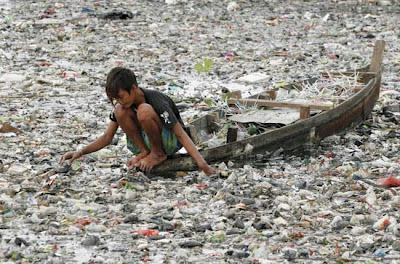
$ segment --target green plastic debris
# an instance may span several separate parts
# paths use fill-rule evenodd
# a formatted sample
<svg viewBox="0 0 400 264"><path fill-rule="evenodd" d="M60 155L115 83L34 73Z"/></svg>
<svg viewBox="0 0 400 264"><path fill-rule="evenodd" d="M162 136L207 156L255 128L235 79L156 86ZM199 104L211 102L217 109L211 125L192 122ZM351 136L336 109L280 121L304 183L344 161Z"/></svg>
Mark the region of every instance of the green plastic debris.
<svg viewBox="0 0 400 264"><path fill-rule="evenodd" d="M203 62L198 62L195 66L195 70L197 70L199 72L206 72L210 71L211 68L213 64L213 61L205 58L204 57Z"/></svg>
<svg viewBox="0 0 400 264"><path fill-rule="evenodd" d="M81 164L80 161L76 160L74 160L71 165L71 168L75 171L79 170L81 168Z"/></svg>
<svg viewBox="0 0 400 264"><path fill-rule="evenodd" d="M225 241L226 239L226 237L224 233L220 233L222 234L217 234L211 237L211 242L216 243L221 243Z"/></svg>
<svg viewBox="0 0 400 264"><path fill-rule="evenodd" d="M7 21L11 21L15 19L14 18L13 15L9 14L5 16L5 20Z"/></svg>
<svg viewBox="0 0 400 264"><path fill-rule="evenodd" d="M256 127L252 124L250 124L248 128L248 131L249 135L253 135L257 133L257 127Z"/></svg>
<svg viewBox="0 0 400 264"><path fill-rule="evenodd" d="M11 209L6 209L2 211L1 214L4 215L11 212Z"/></svg>
<svg viewBox="0 0 400 264"><path fill-rule="evenodd" d="M124 189L128 189L135 190L137 189L137 187L129 183L126 183L124 187L126 188Z"/></svg>
<svg viewBox="0 0 400 264"><path fill-rule="evenodd" d="M205 99L204 101L207 105L207 106L211 107L214 102L213 99L209 98Z"/></svg>

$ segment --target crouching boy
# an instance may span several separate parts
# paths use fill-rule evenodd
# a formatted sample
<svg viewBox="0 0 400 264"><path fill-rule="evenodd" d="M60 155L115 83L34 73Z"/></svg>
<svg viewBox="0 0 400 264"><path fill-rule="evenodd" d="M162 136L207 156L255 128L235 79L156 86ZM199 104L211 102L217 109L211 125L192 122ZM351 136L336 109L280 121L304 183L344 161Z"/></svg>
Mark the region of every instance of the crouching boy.
<svg viewBox="0 0 400 264"><path fill-rule="evenodd" d="M107 96L114 107L114 111L110 114L110 121L104 134L88 145L79 151L65 153L60 159L60 164L67 160L73 161L86 154L100 150L110 144L119 126L123 129L127 137L127 147L135 156L127 161L127 166L131 169L138 167L143 171L149 171L166 160L168 156L176 152L183 146L196 162L199 168L209 175L216 173L216 171L213 167L209 166L199 152L191 139L184 130L184 125L177 108L174 102L166 95L158 91L139 88L137 83L135 74L129 69L121 67L116 67L111 70L107 76L106 89Z"/></svg>

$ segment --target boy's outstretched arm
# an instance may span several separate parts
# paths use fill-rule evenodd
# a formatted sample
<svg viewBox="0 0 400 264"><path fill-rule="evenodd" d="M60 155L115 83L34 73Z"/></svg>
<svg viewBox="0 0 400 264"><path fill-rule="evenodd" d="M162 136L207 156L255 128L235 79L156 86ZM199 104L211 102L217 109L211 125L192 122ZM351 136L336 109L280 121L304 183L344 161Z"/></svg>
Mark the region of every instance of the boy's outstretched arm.
<svg viewBox="0 0 400 264"><path fill-rule="evenodd" d="M178 139L189 154L196 162L199 168L203 171L208 175L216 174L217 170L209 165L208 164L201 155L197 149L195 145L191 139L187 134L182 127L178 121L173 127L172 132L176 135Z"/></svg>
<svg viewBox="0 0 400 264"><path fill-rule="evenodd" d="M70 160L70 163L84 155L87 154L97 151L103 148L111 143L114 136L118 128L118 123L116 122L109 122L108 126L105 132L101 136L91 143L79 151L68 152L66 153L60 158L59 163L62 163L67 160Z"/></svg>

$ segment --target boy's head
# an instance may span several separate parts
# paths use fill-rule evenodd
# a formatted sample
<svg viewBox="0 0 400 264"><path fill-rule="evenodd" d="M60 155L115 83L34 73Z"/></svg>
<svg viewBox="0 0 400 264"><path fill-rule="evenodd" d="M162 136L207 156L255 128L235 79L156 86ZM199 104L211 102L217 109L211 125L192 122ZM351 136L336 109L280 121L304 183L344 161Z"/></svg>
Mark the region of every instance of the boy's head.
<svg viewBox="0 0 400 264"><path fill-rule="evenodd" d="M114 104L114 99L117 99L119 96L119 92L120 90L124 90L130 94L132 88L137 87L137 82L135 74L129 69L121 67L115 67L109 72L107 76L106 87L106 92L107 96L112 104Z"/></svg>

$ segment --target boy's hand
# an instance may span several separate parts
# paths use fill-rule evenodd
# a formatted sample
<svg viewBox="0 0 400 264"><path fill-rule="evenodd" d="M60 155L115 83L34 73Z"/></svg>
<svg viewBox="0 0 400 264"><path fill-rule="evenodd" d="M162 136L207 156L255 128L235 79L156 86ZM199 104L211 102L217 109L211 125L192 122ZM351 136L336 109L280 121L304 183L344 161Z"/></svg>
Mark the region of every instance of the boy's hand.
<svg viewBox="0 0 400 264"><path fill-rule="evenodd" d="M204 165L199 168L208 176L213 175L218 173L218 171L214 168L210 166L207 164Z"/></svg>
<svg viewBox="0 0 400 264"><path fill-rule="evenodd" d="M76 159L80 158L81 157L81 153L77 151L73 151L75 152L68 152L61 157L59 161L59 162L61 165L64 161L69 160L70 160L70 164Z"/></svg>

